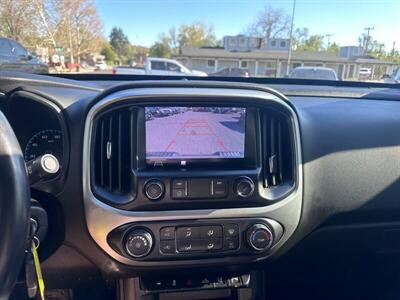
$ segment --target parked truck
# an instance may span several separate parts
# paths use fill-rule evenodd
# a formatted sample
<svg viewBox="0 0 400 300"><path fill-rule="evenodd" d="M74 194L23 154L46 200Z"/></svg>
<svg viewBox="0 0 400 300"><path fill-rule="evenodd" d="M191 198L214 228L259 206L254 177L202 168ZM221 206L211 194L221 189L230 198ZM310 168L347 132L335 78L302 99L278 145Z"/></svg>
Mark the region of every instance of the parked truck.
<svg viewBox="0 0 400 300"><path fill-rule="evenodd" d="M48 73L48 66L35 57L23 46L18 42L14 40L6 38L0 37L0 70L16 71L34 73Z"/></svg>
<svg viewBox="0 0 400 300"><path fill-rule="evenodd" d="M207 76L207 73L195 70L190 70L176 60L161 58L148 57L145 61L143 68L138 67L134 66L117 66L113 67L112 73L118 75L161 75L184 76Z"/></svg>

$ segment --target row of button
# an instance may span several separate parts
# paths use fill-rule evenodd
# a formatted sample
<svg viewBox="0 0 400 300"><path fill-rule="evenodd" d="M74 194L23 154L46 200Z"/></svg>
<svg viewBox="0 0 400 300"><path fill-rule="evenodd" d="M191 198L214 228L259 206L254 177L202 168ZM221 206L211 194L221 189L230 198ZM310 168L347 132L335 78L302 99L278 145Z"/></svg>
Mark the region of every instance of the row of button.
<svg viewBox="0 0 400 300"><path fill-rule="evenodd" d="M188 240L200 238L221 238L222 236L222 226L201 226L199 227L181 227L177 228L176 233L176 238L179 240Z"/></svg>
<svg viewBox="0 0 400 300"><path fill-rule="evenodd" d="M141 279L141 287L149 291L171 290L180 289L194 289L196 288L203 289L224 288L229 287L236 288L248 286L250 281L250 274L244 274L246 275L232 277L218 276L209 275L207 276L197 276L182 278L183 277L155 278L149 278Z"/></svg>
<svg viewBox="0 0 400 300"><path fill-rule="evenodd" d="M235 250L239 248L239 237L238 236L234 237L229 237L214 239L193 239L188 241L186 240L177 240L175 244L175 240L170 240L160 241L160 252L164 254L171 254L178 252L207 251L231 250Z"/></svg>
<svg viewBox="0 0 400 300"><path fill-rule="evenodd" d="M210 239L206 240L202 239L195 239L187 241L178 240L177 242L178 252L203 251L209 251L222 250L223 246L225 250L236 250L239 246L239 237L228 237L226 238Z"/></svg>
<svg viewBox="0 0 400 300"><path fill-rule="evenodd" d="M220 250L222 249L222 238L217 238L219 239L199 239L181 240L177 240L177 245L179 253L180 252L203 251L207 251Z"/></svg>
<svg viewBox="0 0 400 300"><path fill-rule="evenodd" d="M179 240L205 238L214 238L229 237L233 237L238 236L239 232L239 228L237 224L227 224L222 227L221 225L205 226L192 226L178 227L176 230L176 237L175 234L175 227L163 227L160 231L160 240L174 240L175 238Z"/></svg>
<svg viewBox="0 0 400 300"><path fill-rule="evenodd" d="M207 251L230 250L235 250L239 248L239 226L236 224L225 224L223 225L192 226L170 227L164 227L160 229L160 252L164 254L170 254L180 252Z"/></svg>
<svg viewBox="0 0 400 300"><path fill-rule="evenodd" d="M172 182L172 198L175 199L205 198L222 198L227 196L227 192L228 190L227 185L227 180L223 179L174 179Z"/></svg>

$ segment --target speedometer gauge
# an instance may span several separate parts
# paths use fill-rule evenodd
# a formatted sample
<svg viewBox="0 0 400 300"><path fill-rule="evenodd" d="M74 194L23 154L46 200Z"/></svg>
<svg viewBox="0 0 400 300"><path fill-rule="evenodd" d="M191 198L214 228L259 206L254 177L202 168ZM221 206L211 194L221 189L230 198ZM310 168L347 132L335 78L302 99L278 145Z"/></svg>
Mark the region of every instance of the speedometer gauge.
<svg viewBox="0 0 400 300"><path fill-rule="evenodd" d="M47 154L51 154L55 156L59 161L61 165L63 154L63 145L62 132L58 130L52 129L47 129L49 130L44 130L37 133L31 137L27 144L25 148L24 155L25 161L29 161L34 159L42 155Z"/></svg>

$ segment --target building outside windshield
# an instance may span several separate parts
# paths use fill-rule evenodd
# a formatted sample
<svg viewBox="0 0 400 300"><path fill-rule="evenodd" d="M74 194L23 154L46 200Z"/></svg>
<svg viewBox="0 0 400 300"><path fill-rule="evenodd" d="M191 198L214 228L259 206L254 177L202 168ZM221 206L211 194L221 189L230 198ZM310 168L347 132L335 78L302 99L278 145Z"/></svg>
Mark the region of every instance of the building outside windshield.
<svg viewBox="0 0 400 300"><path fill-rule="evenodd" d="M400 0L367 1L363 0L346 1L342 0L313 1L309 0L254 1L250 0L219 1L203 0L149 0L145 1L67 0L0 0L0 70L8 70L35 73L64 73L73 74L174 76L189 77L248 77L340 81L358 81L400 83L400 37L397 25L400 14Z"/></svg>

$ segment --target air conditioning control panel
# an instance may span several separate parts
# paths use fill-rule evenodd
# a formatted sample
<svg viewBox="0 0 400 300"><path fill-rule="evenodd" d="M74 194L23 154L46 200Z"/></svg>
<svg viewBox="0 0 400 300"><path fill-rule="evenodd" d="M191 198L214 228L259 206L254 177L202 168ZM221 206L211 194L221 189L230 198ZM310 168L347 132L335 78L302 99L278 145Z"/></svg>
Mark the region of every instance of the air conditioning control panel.
<svg viewBox="0 0 400 300"><path fill-rule="evenodd" d="M131 224L126 224L112 231L107 238L109 245L121 255L133 260L146 260L146 261L210 257L246 255L256 255L260 253L266 253L279 241L283 234L283 225L271 219L256 219L233 219L203 220L171 222L158 222Z"/></svg>

